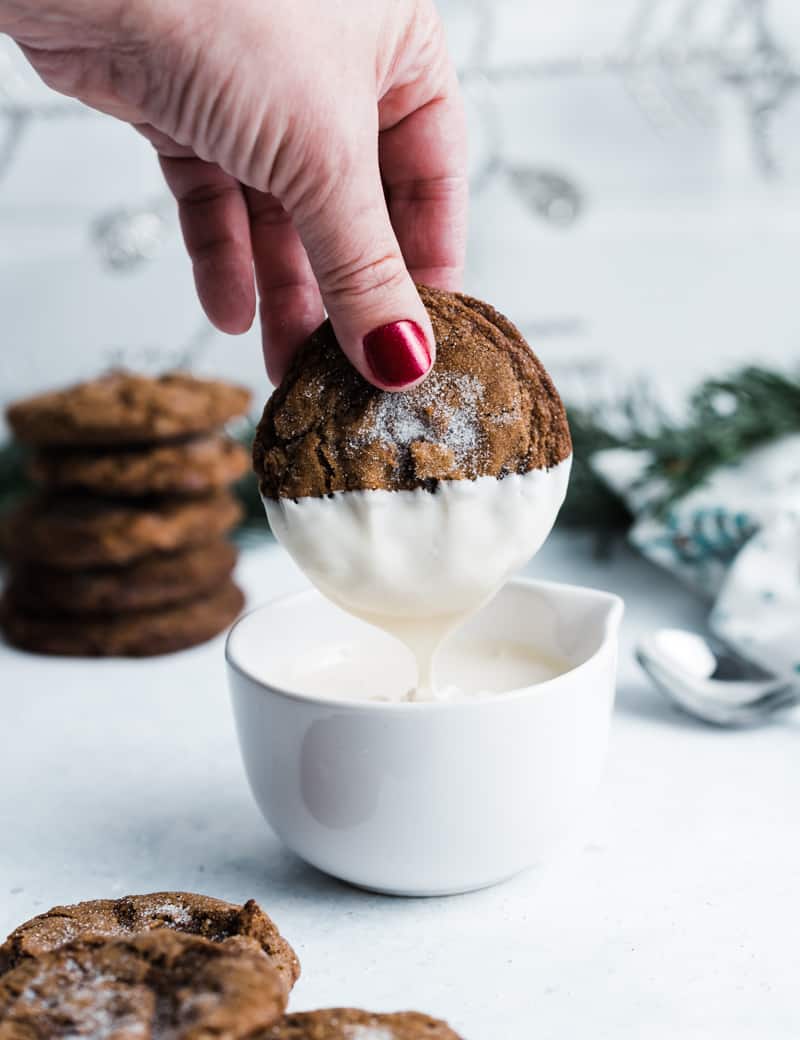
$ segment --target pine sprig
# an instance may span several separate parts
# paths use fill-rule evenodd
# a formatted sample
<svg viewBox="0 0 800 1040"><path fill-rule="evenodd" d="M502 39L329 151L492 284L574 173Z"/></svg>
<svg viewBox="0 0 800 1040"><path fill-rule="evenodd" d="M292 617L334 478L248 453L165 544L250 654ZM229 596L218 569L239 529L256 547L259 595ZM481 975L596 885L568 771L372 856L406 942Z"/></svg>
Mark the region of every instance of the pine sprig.
<svg viewBox="0 0 800 1040"><path fill-rule="evenodd" d="M658 434L643 444L654 456L647 476L663 477L670 488L665 505L701 484L717 466L736 462L752 449L790 433L800 431L800 380L757 366L749 366L723 378L706 380L693 394L689 403L689 419L685 424L664 424Z"/></svg>
<svg viewBox="0 0 800 1040"><path fill-rule="evenodd" d="M605 448L621 447L646 451L652 456L641 479L643 483L657 479L667 490L658 506L663 510L680 497L702 484L717 467L738 461L751 450L787 434L800 431L800 378L758 366L747 366L721 378L707 379L691 394L685 414L680 420L668 417L653 400L646 388L640 387L611 407L568 409L575 451L575 463L569 493L560 521L569 526L627 526L631 518L626 508L591 469L591 455Z"/></svg>
<svg viewBox="0 0 800 1040"><path fill-rule="evenodd" d="M608 532L627 528L631 522L632 517L624 502L600 478L591 467L589 460L595 451L620 446L618 436L610 432L603 422L601 415L589 409L571 408L568 404L567 409L573 445L573 461L567 498L559 515L558 523L566 527L594 529Z"/></svg>

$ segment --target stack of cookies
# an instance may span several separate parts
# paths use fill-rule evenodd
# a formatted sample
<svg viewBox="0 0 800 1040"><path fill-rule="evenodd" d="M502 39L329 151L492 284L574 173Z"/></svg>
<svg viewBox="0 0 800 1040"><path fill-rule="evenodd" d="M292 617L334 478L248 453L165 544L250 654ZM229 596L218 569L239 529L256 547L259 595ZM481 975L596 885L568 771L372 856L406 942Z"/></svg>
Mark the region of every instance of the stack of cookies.
<svg viewBox="0 0 800 1040"><path fill-rule="evenodd" d="M68 1037L145 1038L152 1040L375 1040L461 1040L444 1022L417 1012L379 1014L352 1008L335 1008L302 1013L285 1014L290 992L301 971L295 952L271 920L252 899L242 906L191 893L170 892L99 900L57 907L19 926L0 948L0 1040L55 1040Z"/></svg>
<svg viewBox="0 0 800 1040"><path fill-rule="evenodd" d="M31 475L40 488L6 520L3 546L11 565L0 617L8 641L33 652L95 656L143 656L177 650L205 641L227 627L242 609L243 596L231 579L237 553L225 536L241 518L242 509L229 487L249 469L248 452L222 432L223 424L247 411L251 395L243 388L178 372L155 378L118 371L103 378L13 404L8 411L8 421L16 437L33 448Z"/></svg>

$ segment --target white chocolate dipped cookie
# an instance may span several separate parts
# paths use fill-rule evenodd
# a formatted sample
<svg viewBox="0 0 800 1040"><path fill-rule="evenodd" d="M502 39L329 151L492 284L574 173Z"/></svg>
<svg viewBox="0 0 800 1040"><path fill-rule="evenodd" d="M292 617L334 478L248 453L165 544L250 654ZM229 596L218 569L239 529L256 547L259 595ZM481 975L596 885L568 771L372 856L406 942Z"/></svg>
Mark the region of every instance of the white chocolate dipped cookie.
<svg viewBox="0 0 800 1040"><path fill-rule="evenodd" d="M327 322L305 343L288 375L267 404L254 445L254 462L270 524L276 536L318 589L341 607L402 639L415 652L420 670L416 698L433 695L432 658L444 636L483 604L539 549L552 527L567 490L572 446L564 408L548 375L514 326L489 306L465 296L421 288L437 339L437 360L426 381L409 391L397 395L373 388L347 363Z"/></svg>

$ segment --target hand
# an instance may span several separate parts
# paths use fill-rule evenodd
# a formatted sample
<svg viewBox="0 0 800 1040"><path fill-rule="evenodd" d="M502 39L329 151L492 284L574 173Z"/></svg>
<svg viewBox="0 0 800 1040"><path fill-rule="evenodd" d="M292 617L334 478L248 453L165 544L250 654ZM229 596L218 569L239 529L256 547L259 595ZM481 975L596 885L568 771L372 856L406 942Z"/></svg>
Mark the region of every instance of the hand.
<svg viewBox="0 0 800 1040"><path fill-rule="evenodd" d="M422 378L433 360L432 328L412 281L450 289L460 288L466 225L465 133L458 90L433 0L111 0L0 0L0 29L11 34L47 84L134 125L156 146L167 182L175 197L200 299L212 323L231 334L248 330L255 315L257 286L266 363L271 380L280 381L296 348L322 319L324 303L346 355L366 378L385 389L405 389Z"/></svg>

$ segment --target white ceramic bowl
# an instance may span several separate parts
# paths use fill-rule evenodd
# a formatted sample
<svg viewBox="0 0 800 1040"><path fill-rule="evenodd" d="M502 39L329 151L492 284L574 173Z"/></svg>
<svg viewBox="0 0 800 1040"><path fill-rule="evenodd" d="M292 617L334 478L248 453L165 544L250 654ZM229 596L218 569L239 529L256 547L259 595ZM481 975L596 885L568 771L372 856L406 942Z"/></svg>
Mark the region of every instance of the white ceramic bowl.
<svg viewBox="0 0 800 1040"><path fill-rule="evenodd" d="M478 700L422 703L389 703L355 699L378 687L382 671L406 666L403 649L387 636L337 609L314 590L270 602L240 619L229 636L226 652L238 736L250 785L265 819L288 847L317 868L359 886L394 894L429 895L461 892L493 884L543 860L587 808L602 771L614 694L618 629L623 607L619 597L591 589L518 579L509 583L459 634L524 642L545 655L566 659L571 670L533 687ZM280 688L298 658L328 649L334 659L343 653L361 655L366 666L351 700L331 700Z"/></svg>

